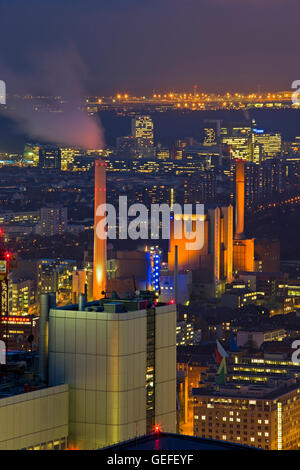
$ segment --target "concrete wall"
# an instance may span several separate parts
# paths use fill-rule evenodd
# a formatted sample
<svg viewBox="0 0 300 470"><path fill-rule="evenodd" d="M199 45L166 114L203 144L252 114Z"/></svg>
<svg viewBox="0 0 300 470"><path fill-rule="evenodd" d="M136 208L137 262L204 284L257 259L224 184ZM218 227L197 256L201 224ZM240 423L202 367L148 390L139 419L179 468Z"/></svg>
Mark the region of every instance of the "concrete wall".
<svg viewBox="0 0 300 470"><path fill-rule="evenodd" d="M17 450L38 447L51 448L64 438L67 440L68 434L68 385L61 385L63 386L52 387L32 392L25 393L6 398L0 399L0 450Z"/></svg>
<svg viewBox="0 0 300 470"><path fill-rule="evenodd" d="M135 312L118 314L112 313L54 310L50 311L49 338L49 378L50 384L68 383L70 388L70 444L80 449L95 449L146 433L145 408L146 335L146 311L142 310Z"/></svg>
<svg viewBox="0 0 300 470"><path fill-rule="evenodd" d="M155 392L156 414L156 424L160 425L162 431L176 433L176 310L174 305L169 305L158 308L156 316L156 331L155 354Z"/></svg>
<svg viewBox="0 0 300 470"><path fill-rule="evenodd" d="M49 319L49 381L51 385L68 383L70 388L70 409L69 436L71 446L81 449L95 449L142 435L146 433L146 371L147 349L147 312L143 310L125 313L87 312L51 309ZM174 305L157 308L156 325L156 353L155 374L156 422L161 425L164 431L176 432L176 313Z"/></svg>

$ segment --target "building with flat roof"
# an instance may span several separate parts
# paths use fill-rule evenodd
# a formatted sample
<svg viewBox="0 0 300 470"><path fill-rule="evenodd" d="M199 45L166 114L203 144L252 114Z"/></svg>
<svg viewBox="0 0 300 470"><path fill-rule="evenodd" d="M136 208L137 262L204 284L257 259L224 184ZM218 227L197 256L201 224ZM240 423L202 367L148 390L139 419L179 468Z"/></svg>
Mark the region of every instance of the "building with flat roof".
<svg viewBox="0 0 300 470"><path fill-rule="evenodd" d="M96 449L151 432L157 423L167 432L176 432L176 307L172 304L157 304L149 293L141 293L139 297L128 299L104 299L87 303L83 295L79 295L79 304L59 308L55 307L55 299L53 295L41 294L40 323L40 375L51 387L65 383L69 385L70 394L69 441L71 446L80 449Z"/></svg>
<svg viewBox="0 0 300 470"><path fill-rule="evenodd" d="M197 437L164 432L158 432L143 436L136 439L132 439L128 441L109 447L103 450L116 451L128 451L133 450L140 451L144 450L167 451L198 450L257 450L249 447L228 442L219 441L211 439L205 439Z"/></svg>
<svg viewBox="0 0 300 470"><path fill-rule="evenodd" d="M300 382L291 379L282 382L282 386L260 385L230 385L220 386L213 391L203 388L193 389L194 399L194 435L199 437L229 441L257 447L268 450L294 450L299 449L300 437L299 415L300 407Z"/></svg>
<svg viewBox="0 0 300 470"><path fill-rule="evenodd" d="M68 385L63 385L27 391L23 389L21 394L15 387L5 388L1 384L0 389L0 450L62 450L66 449L68 444L69 420L69 400Z"/></svg>

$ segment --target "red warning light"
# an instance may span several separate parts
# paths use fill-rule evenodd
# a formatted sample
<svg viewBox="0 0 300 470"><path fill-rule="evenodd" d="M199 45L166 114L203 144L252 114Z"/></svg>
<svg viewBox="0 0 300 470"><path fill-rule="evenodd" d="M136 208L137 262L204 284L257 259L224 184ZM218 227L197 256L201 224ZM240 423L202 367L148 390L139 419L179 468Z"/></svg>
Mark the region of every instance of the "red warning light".
<svg viewBox="0 0 300 470"><path fill-rule="evenodd" d="M160 425L159 426L158 424L154 426L154 432L156 433L160 433L161 430Z"/></svg>
<svg viewBox="0 0 300 470"><path fill-rule="evenodd" d="M6 252L5 254L5 258L8 260L10 260L12 256L13 255L9 252Z"/></svg>
<svg viewBox="0 0 300 470"><path fill-rule="evenodd" d="M174 299L171 299L170 302L170 304L174 304L175 303Z"/></svg>

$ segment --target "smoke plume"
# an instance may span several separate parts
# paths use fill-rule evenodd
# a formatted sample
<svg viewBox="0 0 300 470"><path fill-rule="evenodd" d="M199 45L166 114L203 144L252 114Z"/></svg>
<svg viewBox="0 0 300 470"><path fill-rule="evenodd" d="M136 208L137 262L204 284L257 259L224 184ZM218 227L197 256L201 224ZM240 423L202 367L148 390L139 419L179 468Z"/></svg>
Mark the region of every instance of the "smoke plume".
<svg viewBox="0 0 300 470"><path fill-rule="evenodd" d="M59 50L42 51L37 48L27 55L24 73L16 72L6 62L0 62L0 68L5 79L7 90L7 109L1 109L2 113L13 119L21 131L26 133L33 140L49 143L80 147L84 149L99 149L104 147L104 135L98 116L89 116L84 107L84 102L87 92L85 84L88 79L87 67L73 43L61 44ZM38 98L34 100L17 98L12 94L16 90L20 90L24 93L37 97L47 97L42 99Z"/></svg>

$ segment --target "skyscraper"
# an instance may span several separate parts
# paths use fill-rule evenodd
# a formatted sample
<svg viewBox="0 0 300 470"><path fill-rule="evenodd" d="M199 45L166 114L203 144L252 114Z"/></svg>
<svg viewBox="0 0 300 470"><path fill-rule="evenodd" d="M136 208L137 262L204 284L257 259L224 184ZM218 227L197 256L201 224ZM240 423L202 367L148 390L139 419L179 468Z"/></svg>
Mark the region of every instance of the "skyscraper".
<svg viewBox="0 0 300 470"><path fill-rule="evenodd" d="M152 120L150 116L146 115L141 115L133 118L132 121L132 135L135 140L136 149L142 156L150 154L154 144L154 125Z"/></svg>
<svg viewBox="0 0 300 470"><path fill-rule="evenodd" d="M233 267L234 271L254 271L254 238L247 239L244 234L244 217L245 195L245 162L241 160L236 160L236 205L235 210L236 214L235 223L235 231L233 247Z"/></svg>

